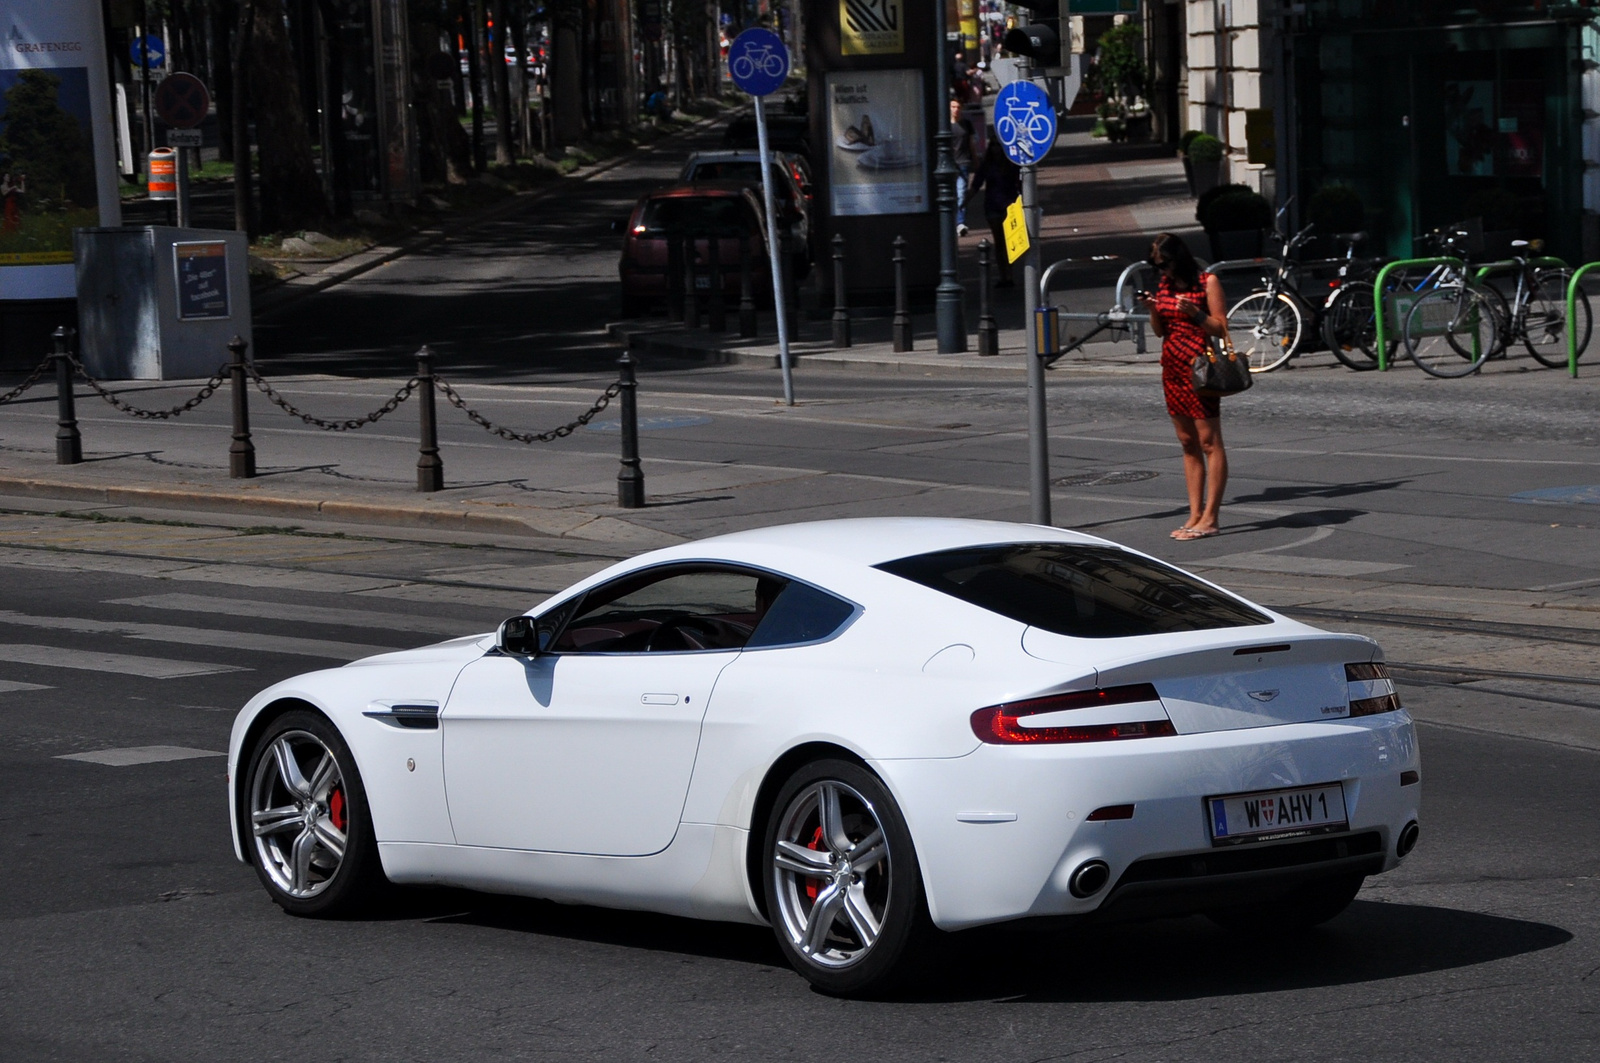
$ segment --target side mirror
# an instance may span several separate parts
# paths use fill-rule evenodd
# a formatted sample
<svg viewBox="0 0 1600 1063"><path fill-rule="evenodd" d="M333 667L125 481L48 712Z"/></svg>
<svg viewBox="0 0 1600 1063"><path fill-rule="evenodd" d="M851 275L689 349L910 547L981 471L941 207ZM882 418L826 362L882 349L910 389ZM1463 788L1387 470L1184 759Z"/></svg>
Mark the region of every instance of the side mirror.
<svg viewBox="0 0 1600 1063"><path fill-rule="evenodd" d="M537 657L540 651L536 621L533 617L519 615L503 621L499 626L496 639L497 649L503 654L521 657Z"/></svg>

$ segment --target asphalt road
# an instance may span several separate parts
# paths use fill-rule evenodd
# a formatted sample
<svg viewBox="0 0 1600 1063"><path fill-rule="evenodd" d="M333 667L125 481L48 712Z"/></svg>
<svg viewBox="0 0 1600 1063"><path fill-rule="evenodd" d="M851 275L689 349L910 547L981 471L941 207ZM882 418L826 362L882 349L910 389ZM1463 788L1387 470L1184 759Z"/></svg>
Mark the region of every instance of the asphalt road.
<svg viewBox="0 0 1600 1063"><path fill-rule="evenodd" d="M236 707L268 682L361 653L484 628L549 587L600 560L545 552L241 534L214 528L147 527L150 539L116 538L129 526L88 524L67 547L74 520L7 517L10 542L32 528L36 545L0 549L5 599L0 618L0 880L6 884L0 959L0 1055L9 1060L482 1060L785 1059L835 1052L890 1060L1582 1059L1598 1050L1600 828L1592 812L1600 796L1595 749L1423 722L1425 806L1423 844L1400 870L1372 881L1348 913L1303 940L1241 941L1197 918L1073 933L1011 928L962 934L926 987L896 1001L851 1003L817 995L784 966L766 931L451 891L406 892L390 910L348 923L287 918L229 850L220 756ZM1402 694L1420 710L1475 696L1452 686L1404 684ZM1495 711L1537 720L1546 703L1497 694Z"/></svg>

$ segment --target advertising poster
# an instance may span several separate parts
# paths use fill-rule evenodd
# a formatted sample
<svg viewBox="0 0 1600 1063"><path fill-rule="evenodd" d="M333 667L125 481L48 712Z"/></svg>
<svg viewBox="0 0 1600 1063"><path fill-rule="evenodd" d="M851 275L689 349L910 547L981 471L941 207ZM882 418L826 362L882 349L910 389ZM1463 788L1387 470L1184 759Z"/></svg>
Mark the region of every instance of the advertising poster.
<svg viewBox="0 0 1600 1063"><path fill-rule="evenodd" d="M1447 159L1447 173L1453 176L1493 176L1496 133L1493 81L1451 81L1443 83L1446 115L1445 140Z"/></svg>
<svg viewBox="0 0 1600 1063"><path fill-rule="evenodd" d="M229 317L229 279L227 265L227 243L220 241L174 242L173 247L176 272L177 315L180 320L225 319Z"/></svg>
<svg viewBox="0 0 1600 1063"><path fill-rule="evenodd" d="M846 56L898 54L904 52L904 0L838 0L839 8L841 53Z"/></svg>
<svg viewBox="0 0 1600 1063"><path fill-rule="evenodd" d="M0 0L0 187L0 300L72 298L76 294L71 235L74 228L121 224L99 0Z"/></svg>
<svg viewBox="0 0 1600 1063"><path fill-rule="evenodd" d="M830 116L829 170L832 213L837 216L923 213L929 210L928 152L925 137L922 74L918 70L836 72L827 75L826 87Z"/></svg>

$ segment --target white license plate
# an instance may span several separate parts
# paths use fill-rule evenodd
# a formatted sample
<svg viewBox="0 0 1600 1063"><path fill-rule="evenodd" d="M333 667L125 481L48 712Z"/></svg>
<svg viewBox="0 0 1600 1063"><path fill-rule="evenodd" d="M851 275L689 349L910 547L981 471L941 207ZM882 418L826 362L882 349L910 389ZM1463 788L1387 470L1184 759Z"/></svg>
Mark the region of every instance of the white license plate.
<svg viewBox="0 0 1600 1063"><path fill-rule="evenodd" d="M1206 803L1213 845L1223 845L1284 839L1347 830L1348 824L1342 784L1326 785L1207 797Z"/></svg>
<svg viewBox="0 0 1600 1063"><path fill-rule="evenodd" d="M711 279L707 276L697 276L695 279L695 288L701 290L708 290L711 286Z"/></svg>

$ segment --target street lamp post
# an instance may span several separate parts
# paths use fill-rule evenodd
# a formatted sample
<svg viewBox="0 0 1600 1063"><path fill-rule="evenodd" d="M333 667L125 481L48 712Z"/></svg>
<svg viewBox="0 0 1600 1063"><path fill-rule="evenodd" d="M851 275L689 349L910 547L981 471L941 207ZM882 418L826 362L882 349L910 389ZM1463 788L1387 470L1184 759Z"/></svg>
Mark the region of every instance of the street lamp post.
<svg viewBox="0 0 1600 1063"><path fill-rule="evenodd" d="M936 163L934 174L939 220L940 246L940 280L935 294L937 349L939 353L959 353L967 351L967 339L964 321L964 292L957 278L956 191L957 170L952 156L952 137L948 102L950 97L949 62L946 55L947 41L947 14L945 0L935 0L937 105L936 110Z"/></svg>

